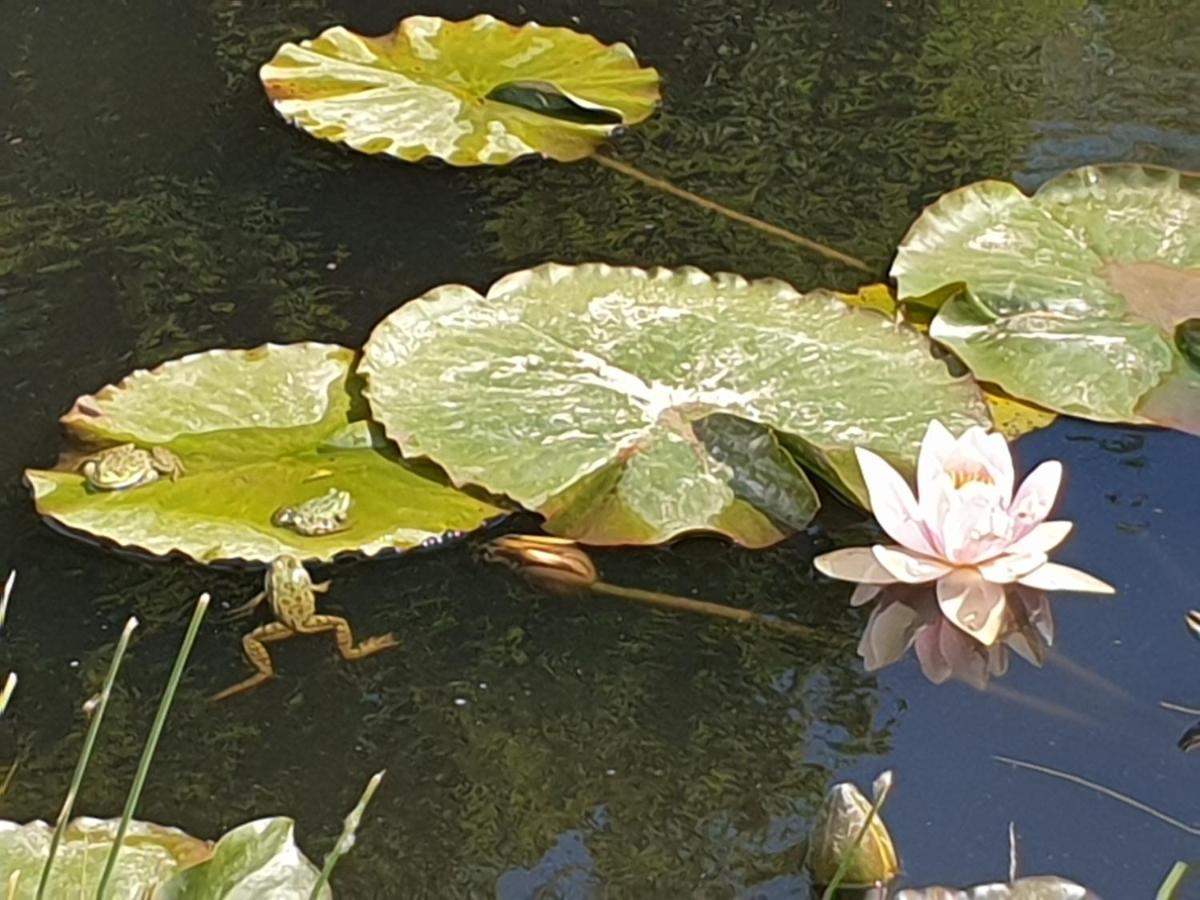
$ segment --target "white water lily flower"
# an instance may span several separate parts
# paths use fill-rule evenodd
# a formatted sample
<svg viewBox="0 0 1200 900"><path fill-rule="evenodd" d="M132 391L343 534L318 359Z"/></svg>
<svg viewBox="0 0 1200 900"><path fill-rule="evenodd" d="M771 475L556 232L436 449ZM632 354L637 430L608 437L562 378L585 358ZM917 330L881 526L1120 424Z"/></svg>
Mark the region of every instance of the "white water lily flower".
<svg viewBox="0 0 1200 900"><path fill-rule="evenodd" d="M1079 570L1048 561L1048 552L1064 540L1072 528L1070 521L1047 521L1062 480L1062 464L1056 460L1042 463L1026 478L1014 495L1014 466L1005 437L974 425L957 439L937 420L931 422L920 447L917 472L918 496L914 495L903 477L877 454L859 447L856 452L875 517L885 532L898 544L836 550L814 559L815 568L830 577L861 583L852 601L856 605L872 598L882 585L896 583L920 584L935 581L940 610L954 624L988 647L997 640L1005 615L1005 584L1018 583L1035 589L1114 593L1113 587Z"/></svg>

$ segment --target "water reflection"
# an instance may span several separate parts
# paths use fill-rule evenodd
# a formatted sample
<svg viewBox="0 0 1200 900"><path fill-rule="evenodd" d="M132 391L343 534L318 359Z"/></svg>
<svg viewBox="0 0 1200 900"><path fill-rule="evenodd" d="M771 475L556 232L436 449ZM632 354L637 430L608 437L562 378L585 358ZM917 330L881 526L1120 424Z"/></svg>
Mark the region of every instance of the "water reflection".
<svg viewBox="0 0 1200 900"><path fill-rule="evenodd" d="M868 671L875 671L900 661L913 648L925 678L937 684L952 680L963 681L979 689L986 687L990 678L1002 676L1008 670L1010 650L1040 668L1055 637L1053 620L1047 596L1044 592L1013 583L1005 586L1004 616L996 642L986 647L941 613L934 585L895 584L885 587L875 597L876 602L857 648Z"/></svg>

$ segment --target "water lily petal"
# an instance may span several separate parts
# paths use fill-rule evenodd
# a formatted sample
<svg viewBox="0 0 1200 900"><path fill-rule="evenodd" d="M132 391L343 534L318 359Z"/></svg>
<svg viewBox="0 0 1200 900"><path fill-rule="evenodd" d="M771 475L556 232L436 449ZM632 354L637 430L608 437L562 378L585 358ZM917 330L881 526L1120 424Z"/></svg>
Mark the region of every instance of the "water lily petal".
<svg viewBox="0 0 1200 900"><path fill-rule="evenodd" d="M917 473L918 499L923 500L926 494L942 478L945 468L945 461L955 447L956 440L951 432L937 419L930 421L921 443L918 460Z"/></svg>
<svg viewBox="0 0 1200 900"><path fill-rule="evenodd" d="M899 660L911 645L923 618L917 610L905 603L886 603L873 610L858 645L858 653L864 661L866 671L875 671Z"/></svg>
<svg viewBox="0 0 1200 900"><path fill-rule="evenodd" d="M1023 576L1045 564L1047 560L1045 553L1007 553L981 563L976 567L984 579L995 584L1005 585L1015 582Z"/></svg>
<svg viewBox="0 0 1200 900"><path fill-rule="evenodd" d="M869 495L872 510L879 524L889 536L900 544L919 553L934 554L927 532L922 523L918 504L908 484L892 466L873 452L856 447L856 454Z"/></svg>
<svg viewBox="0 0 1200 900"><path fill-rule="evenodd" d="M910 584L918 584L934 581L952 571L952 567L941 561L930 557L915 554L903 547L882 545L875 545L871 549L877 562L898 581Z"/></svg>
<svg viewBox="0 0 1200 900"><path fill-rule="evenodd" d="M837 550L817 556L813 561L814 567L825 576L841 580L876 585L895 583L898 579L877 561L870 547L855 547Z"/></svg>
<svg viewBox="0 0 1200 900"><path fill-rule="evenodd" d="M1062 590L1106 594L1115 594L1115 588L1103 581L1077 569L1056 563L1048 562L1018 579L1021 584L1045 591Z"/></svg>
<svg viewBox="0 0 1200 900"><path fill-rule="evenodd" d="M1047 553L1062 542L1069 534L1073 527L1073 523L1063 520L1055 520L1042 522L1035 526L1007 548L1006 552L1012 554Z"/></svg>
<svg viewBox="0 0 1200 900"><path fill-rule="evenodd" d="M954 492L949 499L949 508L942 523L941 536L944 558L952 563L969 565L994 557L1007 550L1013 539L1014 524L999 493L993 486L978 484Z"/></svg>
<svg viewBox="0 0 1200 900"><path fill-rule="evenodd" d="M959 442L959 447L984 466L993 483L1006 502L1012 498L1015 478L1011 451L1005 438L999 432L989 433L981 426L973 426L964 433Z"/></svg>
<svg viewBox="0 0 1200 900"><path fill-rule="evenodd" d="M862 606L874 599L884 589L882 584L861 583L856 585L850 599L850 606L855 607Z"/></svg>
<svg viewBox="0 0 1200 900"><path fill-rule="evenodd" d="M922 672L928 680L936 684L944 683L952 674L951 667L942 652L940 642L940 632L944 623L935 622L919 630L914 640L914 647Z"/></svg>
<svg viewBox="0 0 1200 900"><path fill-rule="evenodd" d="M953 481L945 467L946 461L955 448L956 440L951 432L937 419L929 423L920 448L917 471L918 505L926 532L935 555L945 555L940 535L943 521L950 505L954 487Z"/></svg>
<svg viewBox="0 0 1200 900"><path fill-rule="evenodd" d="M990 657L989 648L985 648L947 621L943 620L940 624L939 633L939 648L953 678L966 683L980 691L987 687Z"/></svg>
<svg viewBox="0 0 1200 900"><path fill-rule="evenodd" d="M996 641L1003 623L1005 608L1005 592L1003 587L986 580L973 568L956 568L937 582L938 601L944 615L953 623L985 646L990 646Z"/></svg>
<svg viewBox="0 0 1200 900"><path fill-rule="evenodd" d="M1014 537L1019 539L1045 520L1053 506L1061 484L1063 469L1061 462L1053 459L1039 465L1025 478L1011 504L1008 511L1014 520L1016 528Z"/></svg>
<svg viewBox="0 0 1200 900"><path fill-rule="evenodd" d="M1046 646L1052 646L1054 638L1054 624L1049 599L1046 593L1017 583L1008 587L1008 603L1011 610L1016 603L1023 610L1025 620L1037 633Z"/></svg>

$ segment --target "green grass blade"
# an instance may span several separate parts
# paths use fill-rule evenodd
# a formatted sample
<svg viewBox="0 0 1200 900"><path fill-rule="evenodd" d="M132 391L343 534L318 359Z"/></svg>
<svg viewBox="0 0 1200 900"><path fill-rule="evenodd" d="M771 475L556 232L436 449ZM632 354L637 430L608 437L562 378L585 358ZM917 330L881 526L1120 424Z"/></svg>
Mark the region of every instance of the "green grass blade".
<svg viewBox="0 0 1200 900"><path fill-rule="evenodd" d="M2 593L0 593L0 629L2 629L6 619L9 600L15 583L16 575L16 570L11 570L7 578Z"/></svg>
<svg viewBox="0 0 1200 900"><path fill-rule="evenodd" d="M108 888L127 829L136 809L145 780L168 714L201 623L210 601L209 594L205 593L199 598L161 700L141 757L123 812L116 836L110 849L97 890L96 900L107 900Z"/></svg>
<svg viewBox="0 0 1200 900"><path fill-rule="evenodd" d="M372 799L387 770L380 770L370 778L357 804L345 818L342 831L337 841L325 859L322 871L310 894L309 900L317 900L322 889L327 883L338 860L351 849L355 841L356 832L366 808Z"/></svg>
<svg viewBox="0 0 1200 900"><path fill-rule="evenodd" d="M1156 900L1174 900L1177 890L1190 875L1195 874L1191 871L1193 867L1183 862L1176 862L1165 878L1156 895Z"/></svg>
<svg viewBox="0 0 1200 900"><path fill-rule="evenodd" d="M138 625L136 617L130 617L126 623L118 641L116 648L97 700L91 713L91 718L69 788L58 816L46 859L41 872L35 895L36 900L41 900L48 884L52 867L63 833L68 822L93 750L95 742L118 671L132 633Z"/></svg>
<svg viewBox="0 0 1200 900"><path fill-rule="evenodd" d="M17 684L18 678L16 672L10 672L6 678L4 686L0 693L0 716L3 716L9 702Z"/></svg>

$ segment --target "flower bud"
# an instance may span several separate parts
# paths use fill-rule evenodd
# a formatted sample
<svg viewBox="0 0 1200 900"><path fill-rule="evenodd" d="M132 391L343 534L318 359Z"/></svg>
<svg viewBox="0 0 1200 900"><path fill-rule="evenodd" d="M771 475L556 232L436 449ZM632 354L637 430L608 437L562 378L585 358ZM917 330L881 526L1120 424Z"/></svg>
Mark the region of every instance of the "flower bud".
<svg viewBox="0 0 1200 900"><path fill-rule="evenodd" d="M853 853L853 858L844 875L842 885L846 887L864 887L893 880L899 870L899 863L889 832L877 812L856 850L851 850L871 811L872 803L850 782L834 784L826 796L811 832L805 864L815 884L824 885L831 881L848 853ZM886 771L875 782L876 803L891 785L891 773Z"/></svg>
<svg viewBox="0 0 1200 900"><path fill-rule="evenodd" d="M599 581L599 576L590 558L574 541L554 537L531 535L511 535L498 538L488 544L484 551L484 557L487 561L504 563L535 584L559 592L568 592L587 588Z"/></svg>

